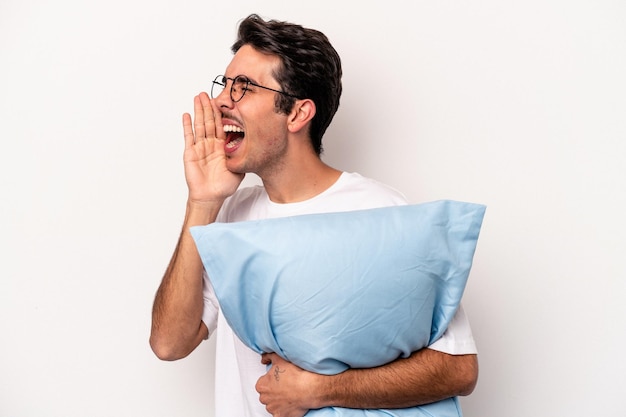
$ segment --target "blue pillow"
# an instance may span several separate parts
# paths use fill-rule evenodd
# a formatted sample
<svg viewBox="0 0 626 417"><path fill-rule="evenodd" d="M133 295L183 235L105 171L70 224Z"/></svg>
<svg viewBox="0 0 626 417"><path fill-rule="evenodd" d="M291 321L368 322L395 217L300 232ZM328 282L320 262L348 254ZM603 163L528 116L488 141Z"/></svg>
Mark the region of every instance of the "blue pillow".
<svg viewBox="0 0 626 417"><path fill-rule="evenodd" d="M422 204L231 223L215 223L191 228L191 232L227 322L241 341L258 353L275 352L287 360L309 371L324 374L336 374L347 369L379 366L427 346L442 335L456 311L468 278L485 209L483 205L445 200ZM348 410L350 416L379 411Z"/></svg>

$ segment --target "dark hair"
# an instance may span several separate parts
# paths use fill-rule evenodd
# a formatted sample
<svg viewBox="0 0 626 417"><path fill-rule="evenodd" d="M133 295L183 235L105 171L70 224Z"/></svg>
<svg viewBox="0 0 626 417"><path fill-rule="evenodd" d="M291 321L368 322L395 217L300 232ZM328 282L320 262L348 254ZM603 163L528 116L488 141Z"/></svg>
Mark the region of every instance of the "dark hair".
<svg viewBox="0 0 626 417"><path fill-rule="evenodd" d="M312 120L309 133L314 150L319 156L322 152L322 137L330 124L339 106L342 89L341 79L342 73L340 57L325 35L318 31L287 22L272 20L266 21L254 13L240 22L237 39L231 48L234 54L244 45L249 45L261 52L278 56L281 60L282 64L273 75L283 91L297 97L312 99L316 106L316 114ZM289 113L296 100L292 97L277 93L276 106L282 113Z"/></svg>

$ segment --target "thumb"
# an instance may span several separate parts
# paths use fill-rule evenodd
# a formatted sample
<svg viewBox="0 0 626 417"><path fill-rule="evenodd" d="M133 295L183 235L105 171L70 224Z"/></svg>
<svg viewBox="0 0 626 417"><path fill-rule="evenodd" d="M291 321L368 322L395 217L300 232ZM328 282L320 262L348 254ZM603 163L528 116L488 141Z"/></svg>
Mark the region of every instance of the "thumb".
<svg viewBox="0 0 626 417"><path fill-rule="evenodd" d="M271 364L276 355L275 353L264 353L263 355L262 353L261 362L262 364L267 365Z"/></svg>

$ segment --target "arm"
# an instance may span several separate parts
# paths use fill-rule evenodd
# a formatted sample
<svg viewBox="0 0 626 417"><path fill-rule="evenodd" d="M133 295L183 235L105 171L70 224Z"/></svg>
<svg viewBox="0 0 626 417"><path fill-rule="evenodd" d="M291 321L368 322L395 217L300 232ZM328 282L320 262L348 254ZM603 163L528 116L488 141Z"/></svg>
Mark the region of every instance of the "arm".
<svg viewBox="0 0 626 417"><path fill-rule="evenodd" d="M340 374L328 376L316 374L303 370L274 354L266 354L263 358L264 363L273 363L270 371L257 382L257 390L260 394L260 399L271 414L292 417L302 417L308 410L331 406L354 408L404 408L433 402L460 395L469 395L474 389L478 375L478 363L476 355L450 355L427 348L416 352L406 359L400 359L380 367L365 369L350 369Z"/></svg>
<svg viewBox="0 0 626 417"><path fill-rule="evenodd" d="M182 231L177 246L157 292L153 306L150 345L157 356L164 360L175 360L186 356L208 337L208 329L201 319L203 310L202 281L203 266L189 230L191 226L207 224L214 221L225 199L234 193L243 179L243 175L232 173L226 169L224 149L224 134L221 122L221 114L205 92L194 98L194 117L195 125L192 127L190 114L183 115L183 126L185 142L184 161L186 182L189 190L186 213Z"/></svg>
<svg viewBox="0 0 626 417"><path fill-rule="evenodd" d="M163 360L175 360L185 357L195 349L202 341L208 337L208 329L201 319L203 310L202 281L202 264L189 230L190 226L209 223L215 219L214 211L209 208L205 210L188 202L184 225L177 246L155 296L152 314L152 329L150 339L150 344L157 357Z"/></svg>

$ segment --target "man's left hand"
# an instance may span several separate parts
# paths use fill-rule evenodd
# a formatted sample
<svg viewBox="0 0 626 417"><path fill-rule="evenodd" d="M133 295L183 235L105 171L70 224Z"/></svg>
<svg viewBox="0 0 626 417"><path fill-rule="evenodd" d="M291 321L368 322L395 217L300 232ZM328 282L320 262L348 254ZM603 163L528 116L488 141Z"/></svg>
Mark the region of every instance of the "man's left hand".
<svg viewBox="0 0 626 417"><path fill-rule="evenodd" d="M257 381L256 388L260 395L260 402L266 406L266 410L275 417L303 417L311 408L317 408L314 402L313 395L315 391L315 386L321 376L304 370L273 353L262 354L262 363L271 366L266 374Z"/></svg>

